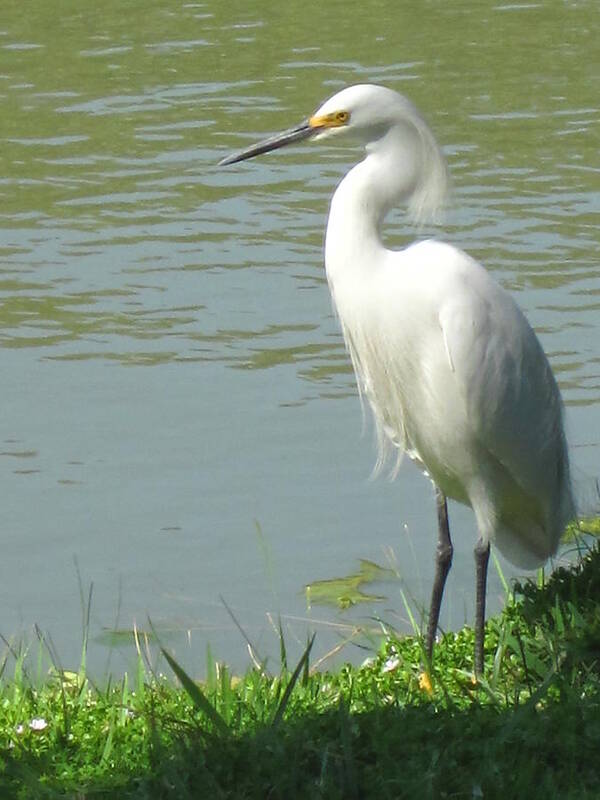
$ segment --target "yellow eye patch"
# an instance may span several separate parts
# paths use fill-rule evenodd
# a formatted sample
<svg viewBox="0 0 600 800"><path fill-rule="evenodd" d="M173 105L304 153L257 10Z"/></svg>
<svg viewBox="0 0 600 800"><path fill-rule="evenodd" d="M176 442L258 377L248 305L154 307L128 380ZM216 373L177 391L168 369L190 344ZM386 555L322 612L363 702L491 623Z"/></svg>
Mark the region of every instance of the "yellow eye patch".
<svg viewBox="0 0 600 800"><path fill-rule="evenodd" d="M350 112L342 110L319 116L312 116L309 120L309 125L313 128L331 128L340 127L347 124L350 118Z"/></svg>

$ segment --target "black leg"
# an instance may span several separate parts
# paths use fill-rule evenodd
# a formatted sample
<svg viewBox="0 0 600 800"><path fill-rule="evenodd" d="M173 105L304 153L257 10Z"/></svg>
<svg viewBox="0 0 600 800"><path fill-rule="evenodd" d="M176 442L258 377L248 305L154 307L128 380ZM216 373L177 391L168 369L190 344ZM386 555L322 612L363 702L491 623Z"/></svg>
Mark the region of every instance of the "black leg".
<svg viewBox="0 0 600 800"><path fill-rule="evenodd" d="M444 495L436 486L436 496L438 523L438 542L436 552L436 568L431 600L426 640L426 652L430 664L433 653L433 646L437 630L442 599L445 584L452 562L453 548L450 536L448 520L447 503Z"/></svg>
<svg viewBox="0 0 600 800"><path fill-rule="evenodd" d="M480 538L478 541L474 551L476 566L476 603L475 626L475 658L474 662L475 670L475 675L480 675L483 673L484 651L484 637L486 593L487 574L490 549L490 543Z"/></svg>

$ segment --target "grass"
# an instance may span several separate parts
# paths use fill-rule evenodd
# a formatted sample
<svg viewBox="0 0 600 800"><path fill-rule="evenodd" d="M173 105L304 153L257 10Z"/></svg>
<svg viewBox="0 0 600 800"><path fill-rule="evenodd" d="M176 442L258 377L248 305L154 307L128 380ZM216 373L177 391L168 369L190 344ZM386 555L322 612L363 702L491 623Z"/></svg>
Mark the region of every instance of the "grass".
<svg viewBox="0 0 600 800"><path fill-rule="evenodd" d="M164 650L170 677L154 674L144 660L141 646L137 674L101 688L91 685L83 666L77 674L57 670L49 677L43 674L42 661L52 645L41 640L32 675L30 655L7 648L0 666L0 798L15 798L132 798L321 798L325 799L404 798L600 798L600 550L595 546L574 569L558 569L546 583L517 586L504 611L487 624L485 679L476 684L472 678L473 631L468 628L444 636L437 646L428 688L421 679L422 637L397 638L390 634L375 657L361 667L345 666L333 672L310 672L311 640L298 664L289 668L282 638L282 671L272 677L260 665L239 678L211 660L205 682L194 682Z"/></svg>

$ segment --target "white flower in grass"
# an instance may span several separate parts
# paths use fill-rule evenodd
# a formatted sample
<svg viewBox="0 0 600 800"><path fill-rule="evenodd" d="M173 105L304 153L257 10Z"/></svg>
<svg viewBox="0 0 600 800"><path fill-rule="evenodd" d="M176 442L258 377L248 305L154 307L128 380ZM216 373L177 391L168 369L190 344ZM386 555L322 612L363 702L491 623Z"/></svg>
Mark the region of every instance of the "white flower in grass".
<svg viewBox="0 0 600 800"><path fill-rule="evenodd" d="M47 721L43 718L35 718L30 721L29 726L30 730L37 732L45 730L48 725Z"/></svg>
<svg viewBox="0 0 600 800"><path fill-rule="evenodd" d="M385 661L382 668L382 672L385 673L391 672L397 669L400 664L400 659L396 656L392 656Z"/></svg>

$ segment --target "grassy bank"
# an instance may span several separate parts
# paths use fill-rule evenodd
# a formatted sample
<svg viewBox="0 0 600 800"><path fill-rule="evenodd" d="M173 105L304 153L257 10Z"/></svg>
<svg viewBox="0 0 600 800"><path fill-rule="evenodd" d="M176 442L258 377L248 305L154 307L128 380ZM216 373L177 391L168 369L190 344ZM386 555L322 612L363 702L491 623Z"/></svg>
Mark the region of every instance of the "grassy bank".
<svg viewBox="0 0 600 800"><path fill-rule="evenodd" d="M140 657L138 673L106 688L93 687L84 673L58 673L41 681L24 672L24 660L5 654L0 691L0 798L261 798L513 798L600 798L600 553L596 547L574 570L558 570L543 588L531 584L518 588L503 613L487 622L485 680L476 685L472 679L472 630L446 635L438 645L429 688L421 678L422 648L418 638L388 639L372 662L359 668L345 667L333 673L310 673L310 646L298 665L284 666L276 677L255 668L239 679L217 664L202 685L194 684L173 661L168 678L151 674Z"/></svg>

